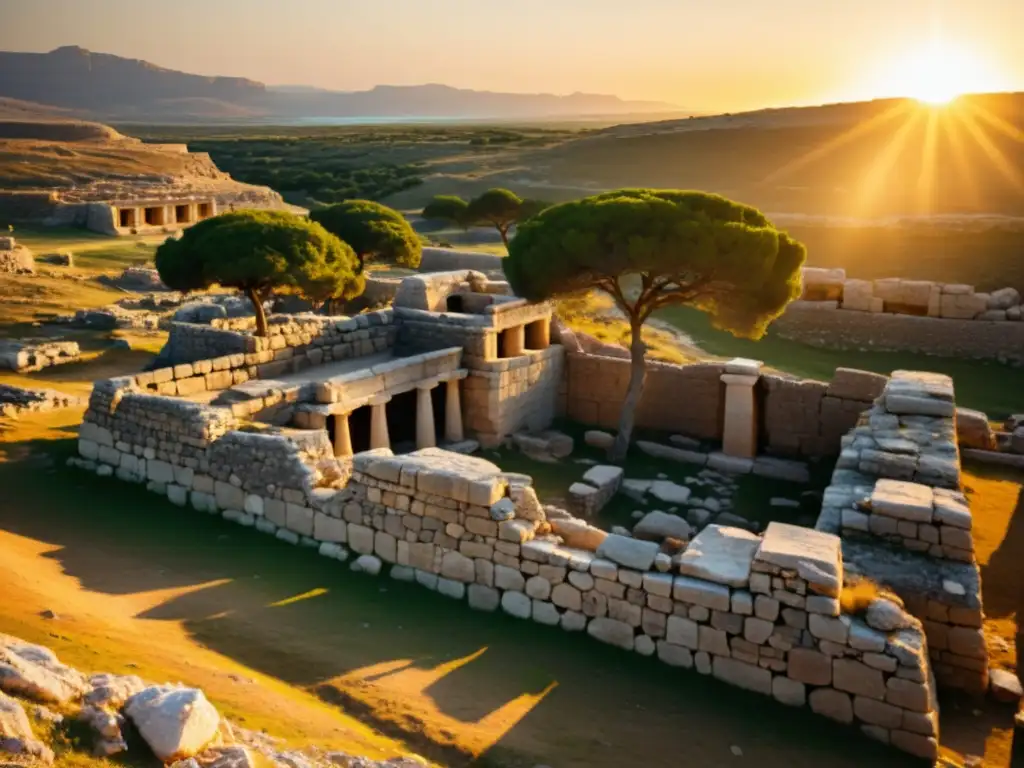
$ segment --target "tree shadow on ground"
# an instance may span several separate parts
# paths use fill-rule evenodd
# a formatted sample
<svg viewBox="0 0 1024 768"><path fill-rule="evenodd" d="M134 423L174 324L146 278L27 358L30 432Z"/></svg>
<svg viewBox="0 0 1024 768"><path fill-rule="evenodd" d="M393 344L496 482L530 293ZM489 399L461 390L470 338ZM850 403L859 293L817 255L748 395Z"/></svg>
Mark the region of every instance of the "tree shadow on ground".
<svg viewBox="0 0 1024 768"><path fill-rule="evenodd" d="M734 744L759 766L791 768L916 765L914 760L803 710L787 709L774 701L574 635L499 614L483 614L415 585L350 573L345 565L215 517L176 507L138 487L61 467L73 450L73 441L42 441L31 448L52 454L57 475L47 475L25 463L0 463L0 527L60 547L47 554L86 589L117 596L162 591L138 618L180 622L198 643L263 673L309 690L355 714L373 727L404 740L415 751L449 765L530 765L549 761L563 768L631 764L664 765L682 759L703 766L732 765Z"/></svg>

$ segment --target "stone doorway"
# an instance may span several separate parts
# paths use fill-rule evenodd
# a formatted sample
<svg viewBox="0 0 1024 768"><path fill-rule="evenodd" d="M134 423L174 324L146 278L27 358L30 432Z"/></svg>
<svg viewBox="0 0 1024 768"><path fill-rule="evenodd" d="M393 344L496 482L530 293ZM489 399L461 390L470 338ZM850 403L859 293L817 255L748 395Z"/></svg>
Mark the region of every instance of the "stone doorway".
<svg viewBox="0 0 1024 768"><path fill-rule="evenodd" d="M395 452L410 450L415 450L416 436L417 391L414 389L410 391L394 395L385 406L389 433L392 447Z"/></svg>
<svg viewBox="0 0 1024 768"><path fill-rule="evenodd" d="M192 216L192 208L190 204L175 205L175 219L177 223L190 223L193 221Z"/></svg>
<svg viewBox="0 0 1024 768"><path fill-rule="evenodd" d="M349 427L353 453L359 453L370 449L371 417L372 407L367 405L356 409L348 415ZM334 439L335 416L328 420L328 428L333 446Z"/></svg>

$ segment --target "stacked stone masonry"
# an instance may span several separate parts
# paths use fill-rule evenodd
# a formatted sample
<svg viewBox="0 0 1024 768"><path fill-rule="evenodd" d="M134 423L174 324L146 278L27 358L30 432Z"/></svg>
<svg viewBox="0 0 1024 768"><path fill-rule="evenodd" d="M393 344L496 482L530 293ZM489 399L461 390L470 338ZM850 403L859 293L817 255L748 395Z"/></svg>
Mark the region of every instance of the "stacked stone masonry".
<svg viewBox="0 0 1024 768"><path fill-rule="evenodd" d="M669 558L656 543L607 533L566 515L548 519L526 477L504 474L491 463L433 448L398 457L383 449L355 455L348 485L339 490L270 487L248 475L227 476L226 480L150 458L145 469L152 490L163 490L172 502L211 512L293 543L307 543L329 557L345 560L352 551L357 569L376 574L387 563L393 578L416 582L478 610L495 611L571 631L717 679L862 729L869 736L922 757L935 758L939 726L921 624L887 601L876 609L888 622L841 614L839 596L844 577L839 537L773 522L762 537L737 529L710 525L681 553ZM256 446L239 451L239 461L257 461L269 451ZM88 437L105 446L114 438L97 426Z"/></svg>
<svg viewBox="0 0 1024 768"><path fill-rule="evenodd" d="M974 553L971 510L962 491L952 381L943 375L896 371L872 408L864 414L860 422L843 440L843 449L824 499L817 529L842 535L847 566L896 592L926 629L934 672L940 684L981 693L988 683L987 653L982 628L984 618L979 571Z"/></svg>
<svg viewBox="0 0 1024 768"><path fill-rule="evenodd" d="M8 340L0 341L0 369L6 369L20 373L37 372L49 367L80 360L80 350L77 342L36 339L24 339L22 340Z"/></svg>
<svg viewBox="0 0 1024 768"><path fill-rule="evenodd" d="M779 335L805 343L830 348L905 351L934 355L996 360L1024 366L1024 327L1020 294L1015 289L1006 288L988 293L977 293L972 286L893 278L871 281L846 279L844 271L804 268L804 300L794 302L772 326Z"/></svg>

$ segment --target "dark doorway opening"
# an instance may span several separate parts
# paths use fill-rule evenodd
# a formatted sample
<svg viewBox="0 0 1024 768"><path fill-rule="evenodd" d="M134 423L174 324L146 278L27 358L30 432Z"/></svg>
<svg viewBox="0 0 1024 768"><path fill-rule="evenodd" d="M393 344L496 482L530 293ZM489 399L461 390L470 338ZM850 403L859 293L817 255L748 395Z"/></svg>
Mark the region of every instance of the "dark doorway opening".
<svg viewBox="0 0 1024 768"><path fill-rule="evenodd" d="M356 409L348 415L350 436L354 453L362 452L370 449L371 413L372 407L368 405ZM333 429L333 424L329 419L328 424L329 431ZM331 437L333 442L333 431Z"/></svg>
<svg viewBox="0 0 1024 768"><path fill-rule="evenodd" d="M434 417L435 438L438 445L445 439L445 430L446 408L447 404L446 395L446 390L447 384L442 382L431 391L432 408Z"/></svg>
<svg viewBox="0 0 1024 768"><path fill-rule="evenodd" d="M192 213L191 206L187 204L175 206L175 218L177 223L191 223L192 219Z"/></svg>
<svg viewBox="0 0 1024 768"><path fill-rule="evenodd" d="M213 204L209 201L204 203L199 203L197 207L198 218L203 219L210 218L213 214Z"/></svg>
<svg viewBox="0 0 1024 768"><path fill-rule="evenodd" d="M458 294L452 294L447 297L446 302L446 307L447 311L457 313L464 313L464 300L462 295Z"/></svg>
<svg viewBox="0 0 1024 768"><path fill-rule="evenodd" d="M119 226L122 228L134 227L136 225L135 218L135 209L127 209L123 208L118 210Z"/></svg>
<svg viewBox="0 0 1024 768"><path fill-rule="evenodd" d="M396 452L415 450L416 428L417 389L392 396L386 407L387 418L392 449Z"/></svg>

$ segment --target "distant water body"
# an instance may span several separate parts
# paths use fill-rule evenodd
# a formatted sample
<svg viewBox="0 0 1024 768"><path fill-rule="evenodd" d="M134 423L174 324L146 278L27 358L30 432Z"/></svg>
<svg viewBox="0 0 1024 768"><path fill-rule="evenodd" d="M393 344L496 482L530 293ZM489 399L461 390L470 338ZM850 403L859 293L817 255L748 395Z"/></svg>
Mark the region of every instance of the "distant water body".
<svg viewBox="0 0 1024 768"><path fill-rule="evenodd" d="M275 124L282 125L305 126L339 126L372 125L416 124L433 123L466 123L507 120L511 118L489 118L477 117L473 118L450 116L356 116L346 117L326 116L320 117L314 116L297 118L289 120L274 119Z"/></svg>

